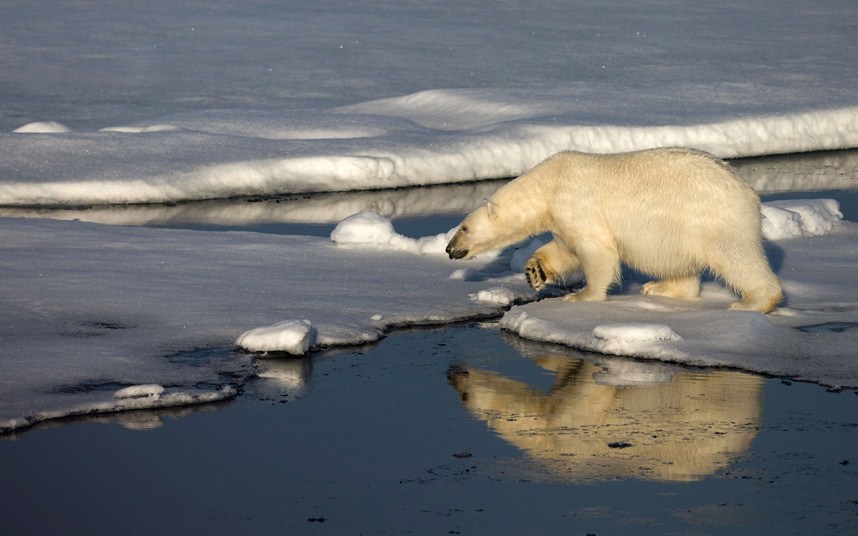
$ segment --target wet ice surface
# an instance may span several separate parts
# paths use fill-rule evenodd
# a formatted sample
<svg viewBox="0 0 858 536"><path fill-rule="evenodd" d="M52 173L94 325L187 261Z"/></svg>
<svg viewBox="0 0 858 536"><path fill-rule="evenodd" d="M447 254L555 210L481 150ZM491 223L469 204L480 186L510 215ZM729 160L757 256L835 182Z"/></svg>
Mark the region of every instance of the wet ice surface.
<svg viewBox="0 0 858 536"><path fill-rule="evenodd" d="M565 348L524 341L499 331L495 325L462 326L395 333L375 346L295 358L257 360L258 378L248 383L242 396L227 404L163 412L126 413L40 427L0 441L0 472L17 486L0 486L3 533L151 533L157 526L197 533L416 533L421 534L620 533L632 529L639 533L768 534L853 534L858 522L857 470L858 408L854 392L831 393L818 386L764 378L734 370L700 369L579 353Z"/></svg>

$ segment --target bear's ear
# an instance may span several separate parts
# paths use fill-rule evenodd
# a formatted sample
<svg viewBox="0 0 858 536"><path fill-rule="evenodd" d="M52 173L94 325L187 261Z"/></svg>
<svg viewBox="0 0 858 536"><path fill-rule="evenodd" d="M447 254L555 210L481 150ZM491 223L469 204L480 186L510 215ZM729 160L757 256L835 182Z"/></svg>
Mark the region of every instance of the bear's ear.
<svg viewBox="0 0 858 536"><path fill-rule="evenodd" d="M488 214L491 219L495 218L497 214L497 206L488 199L486 198L485 200Z"/></svg>

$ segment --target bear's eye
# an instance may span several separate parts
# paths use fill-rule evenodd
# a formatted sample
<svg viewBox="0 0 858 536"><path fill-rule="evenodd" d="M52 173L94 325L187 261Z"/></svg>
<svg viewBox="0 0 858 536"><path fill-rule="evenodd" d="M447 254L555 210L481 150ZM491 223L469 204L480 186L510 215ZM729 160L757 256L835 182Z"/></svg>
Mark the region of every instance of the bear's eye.
<svg viewBox="0 0 858 536"><path fill-rule="evenodd" d="M467 226L463 226L459 229L463 232L467 232L468 229Z"/></svg>

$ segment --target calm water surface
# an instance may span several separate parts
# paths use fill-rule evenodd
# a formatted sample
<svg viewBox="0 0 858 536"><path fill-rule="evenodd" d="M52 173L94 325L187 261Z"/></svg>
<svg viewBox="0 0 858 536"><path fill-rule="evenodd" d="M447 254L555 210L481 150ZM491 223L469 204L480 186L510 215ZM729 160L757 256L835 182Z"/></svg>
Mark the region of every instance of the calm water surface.
<svg viewBox="0 0 858 536"><path fill-rule="evenodd" d="M858 398L853 391L833 393L815 385L785 382L730 370L697 369L585 354L559 347L523 341L488 324L396 332L374 347L315 354L306 358L258 359L259 375L233 403L164 413L123 414L100 419L53 423L0 441L1 504L0 531L4 534L186 533L233 534L742 534L854 534L858 527Z"/></svg>

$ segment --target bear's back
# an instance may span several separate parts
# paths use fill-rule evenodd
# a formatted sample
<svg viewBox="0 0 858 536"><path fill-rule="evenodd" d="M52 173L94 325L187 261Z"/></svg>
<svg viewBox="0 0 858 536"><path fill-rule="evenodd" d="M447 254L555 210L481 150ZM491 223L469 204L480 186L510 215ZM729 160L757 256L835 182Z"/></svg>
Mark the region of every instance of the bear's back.
<svg viewBox="0 0 858 536"><path fill-rule="evenodd" d="M755 192L723 162L703 152L679 148L667 148L606 155L569 152L557 154L553 164L563 170L558 174L552 212L557 222L578 236L602 233L602 238L614 241L626 262L649 273L668 272L679 266L694 266L706 257L706 249L712 245L738 239L748 233L759 233L759 199Z"/></svg>

